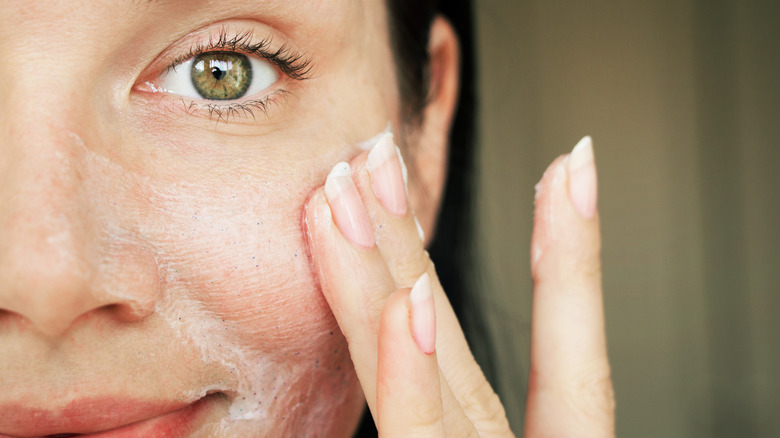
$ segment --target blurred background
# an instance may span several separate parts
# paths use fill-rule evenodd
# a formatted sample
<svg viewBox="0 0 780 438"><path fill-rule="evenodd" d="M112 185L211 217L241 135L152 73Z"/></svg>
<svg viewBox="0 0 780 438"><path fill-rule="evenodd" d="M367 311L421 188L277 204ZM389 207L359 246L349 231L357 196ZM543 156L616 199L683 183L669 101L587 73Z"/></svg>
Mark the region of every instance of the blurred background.
<svg viewBox="0 0 780 438"><path fill-rule="evenodd" d="M625 437L780 437L780 217L780 2L669 0L520 1L480 0L474 6L480 104L480 150L478 160L478 250L483 261L480 291L491 316L489 328L498 348L497 376L514 430L521 432L529 354L530 318L532 284L528 268L534 186L551 160L567 151L586 133L593 137L599 175L603 246L604 285L609 349L618 404L617 433Z"/></svg>

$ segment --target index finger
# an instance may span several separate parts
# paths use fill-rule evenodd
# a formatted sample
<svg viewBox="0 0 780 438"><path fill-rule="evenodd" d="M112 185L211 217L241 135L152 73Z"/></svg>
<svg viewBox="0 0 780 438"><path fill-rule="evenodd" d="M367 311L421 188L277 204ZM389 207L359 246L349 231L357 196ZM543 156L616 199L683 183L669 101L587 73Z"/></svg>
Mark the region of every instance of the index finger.
<svg viewBox="0 0 780 438"><path fill-rule="evenodd" d="M527 436L614 436L614 401L606 346L601 281L599 218L596 209L596 172L590 137L584 137L569 156L560 157L547 170L538 187L532 248L532 270L535 286L533 300L531 362L526 427Z"/></svg>

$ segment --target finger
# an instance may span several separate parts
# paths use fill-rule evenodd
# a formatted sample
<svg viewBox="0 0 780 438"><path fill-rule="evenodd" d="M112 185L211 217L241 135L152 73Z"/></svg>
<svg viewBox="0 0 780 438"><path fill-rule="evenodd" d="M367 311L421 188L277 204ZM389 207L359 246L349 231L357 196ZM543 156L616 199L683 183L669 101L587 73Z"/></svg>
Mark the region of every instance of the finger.
<svg viewBox="0 0 780 438"><path fill-rule="evenodd" d="M409 287L424 273L428 273L437 310L437 353L444 378L442 383L445 411L462 409L479 428L484 423L486 428L505 431L509 430L503 407L474 359L468 346L457 318L436 275L435 269L423 244L423 236L408 205L406 194L403 159L393 141L392 134L387 134L380 139L367 156L361 156L353 161L356 185L367 208L374 232L376 243L398 288ZM452 394L454 398L450 399L446 394Z"/></svg>
<svg viewBox="0 0 780 438"><path fill-rule="evenodd" d="M375 234L376 243L387 263L389 271L400 288L409 287L430 267L431 263L423 245L423 232L407 202L407 187L406 168L400 151L395 144L391 133L384 134L367 155L358 156L353 162L355 173L355 183L367 208Z"/></svg>
<svg viewBox="0 0 780 438"><path fill-rule="evenodd" d="M377 384L378 410L378 429L382 437L445 437L439 369L435 353L435 310L428 277L424 275L415 284L411 293L406 289L395 292L388 298L382 312L379 333L379 351Z"/></svg>
<svg viewBox="0 0 780 438"><path fill-rule="evenodd" d="M365 209L353 184L348 163L338 163L327 179L325 189L321 188L314 192L306 205L304 221L311 259L323 293L348 343L355 369L372 413L376 412L377 339L379 316L386 297L397 288L378 249L373 243L373 238Z"/></svg>
<svg viewBox="0 0 780 438"><path fill-rule="evenodd" d="M548 169L537 187L534 230L532 241L532 273L535 281L532 328L531 367L526 425L526 436L586 436L601 437L614 435L614 401L606 345L601 284L599 219L596 209L596 172L590 137L585 137L568 156L560 157Z"/></svg>
<svg viewBox="0 0 780 438"><path fill-rule="evenodd" d="M306 206L305 221L311 257L323 292L347 340L355 369L372 413L376 419L377 405L376 388L378 348L377 344L379 316L387 296L397 288L377 247L372 244L373 237L366 237L361 228L369 227L367 214L351 180L350 167L347 163L338 163L329 175L324 188L314 192ZM466 417L445 382L441 396L446 416L453 424L461 424ZM464 425L461 430L469 430Z"/></svg>

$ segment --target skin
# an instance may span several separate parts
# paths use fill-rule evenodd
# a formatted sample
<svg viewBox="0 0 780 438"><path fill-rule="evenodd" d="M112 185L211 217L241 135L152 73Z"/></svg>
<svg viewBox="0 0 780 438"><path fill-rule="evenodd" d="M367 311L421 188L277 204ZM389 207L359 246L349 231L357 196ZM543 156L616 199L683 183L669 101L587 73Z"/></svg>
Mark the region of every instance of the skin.
<svg viewBox="0 0 780 438"><path fill-rule="evenodd" d="M401 127L400 106L384 8L380 1L301 2L297 1L143 2L31 2L11 0L0 3L0 59L0 95L0 352L4 365L0 370L0 409L37 409L54 418L64 417L70 402L87 398L193 402L210 393L210 404L191 432L192 436L350 436L362 411L364 393L382 435L405 436L427 426L427 433L510 435L501 404L473 361L414 225L413 212L430 237L444 183L449 128L457 100L457 42L448 24L438 19L432 28L431 49L434 93L412 143L399 138L409 169L409 213L399 218L387 217L369 188L365 152L355 145L391 125ZM262 96L282 88L289 92L253 117L225 110L222 117L177 95L150 92L171 58L185 54L200 37L249 29L259 38L286 45L312 60L312 76L303 82L283 77ZM586 436L610 436L613 421L610 395L595 400L588 394L610 394L606 349L587 349L588 374L579 373L579 362L555 356L572 342L573 328L541 308L534 307L534 350L527 427L533 436L587 431ZM568 249L557 250L560 240L544 245L546 255L534 267L538 293L548 283L561 290L560 277L585 285L592 345L604 344L598 269L582 269L582 276L562 276L560 266L598 266L598 221L564 217L556 226L576 225ZM384 217L391 226L375 229L376 248L353 248L331 221L314 221L311 214L329 207L321 189L332 166L341 159L353 162L354 178L375 226ZM437 320L436 355L422 355L408 335L408 288L423 271L432 274ZM340 303L362 300L375 304L356 313ZM18 430L0 419L0 436ZM560 415L578 419L566 430ZM86 416L102 414L100 402ZM98 431L54 429L46 433ZM419 382L436 382L427 391Z"/></svg>

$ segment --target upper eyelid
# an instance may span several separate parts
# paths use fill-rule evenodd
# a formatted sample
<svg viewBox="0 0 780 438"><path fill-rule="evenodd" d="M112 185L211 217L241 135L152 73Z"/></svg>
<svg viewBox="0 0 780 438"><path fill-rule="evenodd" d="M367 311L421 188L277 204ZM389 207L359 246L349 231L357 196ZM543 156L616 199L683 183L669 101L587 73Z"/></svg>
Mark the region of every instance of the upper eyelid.
<svg viewBox="0 0 780 438"><path fill-rule="evenodd" d="M194 43L186 53L175 57L169 63L166 71L173 69L190 59L200 54L212 51L226 51L242 53L259 57L266 60L274 65L284 74L294 80L301 80L308 79L313 67L313 62L311 58L290 48L285 43L273 49L273 37L262 38L255 42L253 30L246 30L231 34L223 27L219 32L215 41L212 33L205 44L200 42Z"/></svg>

